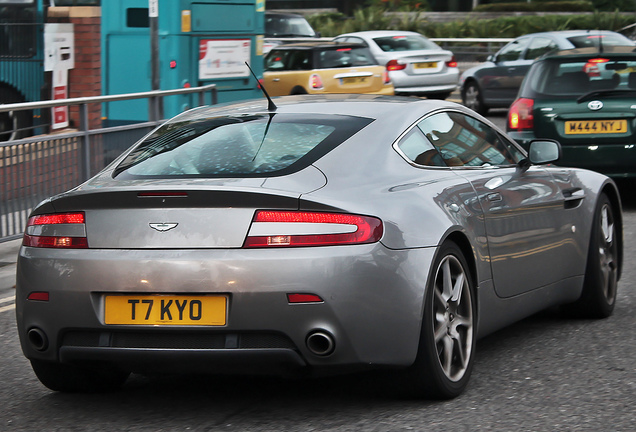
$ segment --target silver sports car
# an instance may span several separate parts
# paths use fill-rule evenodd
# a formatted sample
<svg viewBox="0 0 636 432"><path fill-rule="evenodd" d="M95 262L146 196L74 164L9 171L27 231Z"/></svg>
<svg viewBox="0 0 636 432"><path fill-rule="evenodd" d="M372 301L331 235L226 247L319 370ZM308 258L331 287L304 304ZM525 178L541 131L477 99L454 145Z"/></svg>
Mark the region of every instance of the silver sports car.
<svg viewBox="0 0 636 432"><path fill-rule="evenodd" d="M613 313L622 259L622 213L618 191L612 180L595 172L553 166L561 149L556 141L534 141L527 153L487 120L463 106L449 102L395 96L287 96L268 104L260 100L194 109L174 118L142 139L95 177L74 189L40 203L30 216L18 262L16 309L21 346L42 384L57 391L89 391L122 386L130 373L173 372L323 374L383 367L394 383L408 394L438 398L453 398L463 391L471 375L478 338L550 306L561 305L571 314L602 318Z"/></svg>

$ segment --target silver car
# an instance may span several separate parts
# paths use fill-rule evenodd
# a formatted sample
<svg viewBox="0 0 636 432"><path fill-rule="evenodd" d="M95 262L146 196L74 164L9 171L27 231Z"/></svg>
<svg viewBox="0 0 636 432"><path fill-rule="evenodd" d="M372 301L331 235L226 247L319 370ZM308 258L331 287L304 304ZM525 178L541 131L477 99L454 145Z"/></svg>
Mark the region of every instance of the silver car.
<svg viewBox="0 0 636 432"><path fill-rule="evenodd" d="M406 31L364 31L339 35L333 40L337 41L361 43L367 45L379 64L385 65L395 89L396 94L410 94L445 100L458 87L459 75L458 64L452 52L443 49L419 33Z"/></svg>
<svg viewBox="0 0 636 432"><path fill-rule="evenodd" d="M56 391L96 391L121 386L130 373L169 372L321 374L368 369L388 369L393 383L411 395L448 399L461 394L473 370L476 339L545 308L561 304L572 314L600 318L612 314L622 262L622 214L618 191L611 179L595 172L552 166L561 149L556 141L533 141L527 153L485 118L460 105L448 102L384 96L305 95L194 109L172 119L139 141L98 175L74 189L42 202L31 213L18 258L16 312L21 346L41 383Z"/></svg>

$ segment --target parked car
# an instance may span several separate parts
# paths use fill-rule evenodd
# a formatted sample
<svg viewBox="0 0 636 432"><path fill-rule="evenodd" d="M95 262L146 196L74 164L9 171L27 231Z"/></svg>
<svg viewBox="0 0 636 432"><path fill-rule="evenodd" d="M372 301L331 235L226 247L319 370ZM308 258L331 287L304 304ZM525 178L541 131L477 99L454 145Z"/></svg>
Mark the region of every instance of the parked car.
<svg viewBox="0 0 636 432"><path fill-rule="evenodd" d="M607 47L600 52L596 47L562 51L548 55L536 61L524 80L517 99L509 110L507 128L510 134L516 141L525 146L538 137L558 140L563 148L563 155L558 164L596 170L613 177L636 177L636 150L634 146L636 139L636 54L633 47Z"/></svg>
<svg viewBox="0 0 636 432"><path fill-rule="evenodd" d="M285 43L290 43L303 41L306 39L320 38L320 34L315 31L303 15L283 12L265 11L265 30L263 50L263 54L267 54L273 47Z"/></svg>
<svg viewBox="0 0 636 432"><path fill-rule="evenodd" d="M465 389L473 368L478 338L550 306L567 305L568 311L589 317L607 317L613 311L622 263L622 220L619 194L613 181L597 172L548 166L559 157L559 143L544 140L531 143L529 154L487 120L459 104L415 98L362 95L302 95L194 109L176 117L146 136L100 173L77 188L43 201L31 213L17 262L16 317L22 349L42 383L55 391L101 390L121 386L130 372L169 372L322 374L376 368L387 370L395 387L411 395L444 398L455 397Z"/></svg>
<svg viewBox="0 0 636 432"><path fill-rule="evenodd" d="M550 51L571 49L576 48L613 46L634 46L634 42L619 33L608 31L586 30L569 30L563 31L545 32L530 34L519 37L507 44L485 62L467 70L460 76L460 91L463 104L481 114L486 114L490 108L508 108L515 99L522 81L534 60L538 57Z"/></svg>
<svg viewBox="0 0 636 432"><path fill-rule="evenodd" d="M386 66L395 89L396 94L405 95L413 94L438 99L446 99L451 93L457 89L459 75L458 64L452 52L443 49L419 33L404 31L365 31L338 35L334 41L362 43L366 45L379 63Z"/></svg>
<svg viewBox="0 0 636 432"><path fill-rule="evenodd" d="M273 96L300 94L357 93L394 95L394 88L384 66L380 66L367 48L359 44L327 42L310 42L304 43L279 45L270 51L265 58L263 84L268 93Z"/></svg>

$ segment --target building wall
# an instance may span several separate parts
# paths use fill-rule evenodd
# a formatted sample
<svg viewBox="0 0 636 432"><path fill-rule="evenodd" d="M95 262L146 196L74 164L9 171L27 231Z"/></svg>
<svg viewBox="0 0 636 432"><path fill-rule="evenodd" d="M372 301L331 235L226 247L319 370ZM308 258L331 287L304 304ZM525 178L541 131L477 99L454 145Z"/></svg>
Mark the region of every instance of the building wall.
<svg viewBox="0 0 636 432"><path fill-rule="evenodd" d="M74 23L75 45L75 68L70 70L68 78L69 98L96 96L102 95L101 76L101 8L88 6L75 6L71 7L49 7L48 12L48 22L55 23ZM89 107L89 128L92 129L101 127L101 105L92 103ZM79 106L71 106L70 111L70 117L71 127L79 128Z"/></svg>

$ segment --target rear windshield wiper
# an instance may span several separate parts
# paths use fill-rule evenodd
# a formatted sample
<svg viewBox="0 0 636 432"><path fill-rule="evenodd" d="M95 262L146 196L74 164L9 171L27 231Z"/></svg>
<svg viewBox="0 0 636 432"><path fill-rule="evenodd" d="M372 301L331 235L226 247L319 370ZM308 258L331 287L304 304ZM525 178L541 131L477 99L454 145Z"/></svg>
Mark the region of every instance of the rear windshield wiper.
<svg viewBox="0 0 636 432"><path fill-rule="evenodd" d="M601 96L606 97L636 96L636 90L624 89L610 89L606 90L597 90L589 92L581 96L577 99L577 103L581 103L586 102L592 100Z"/></svg>

